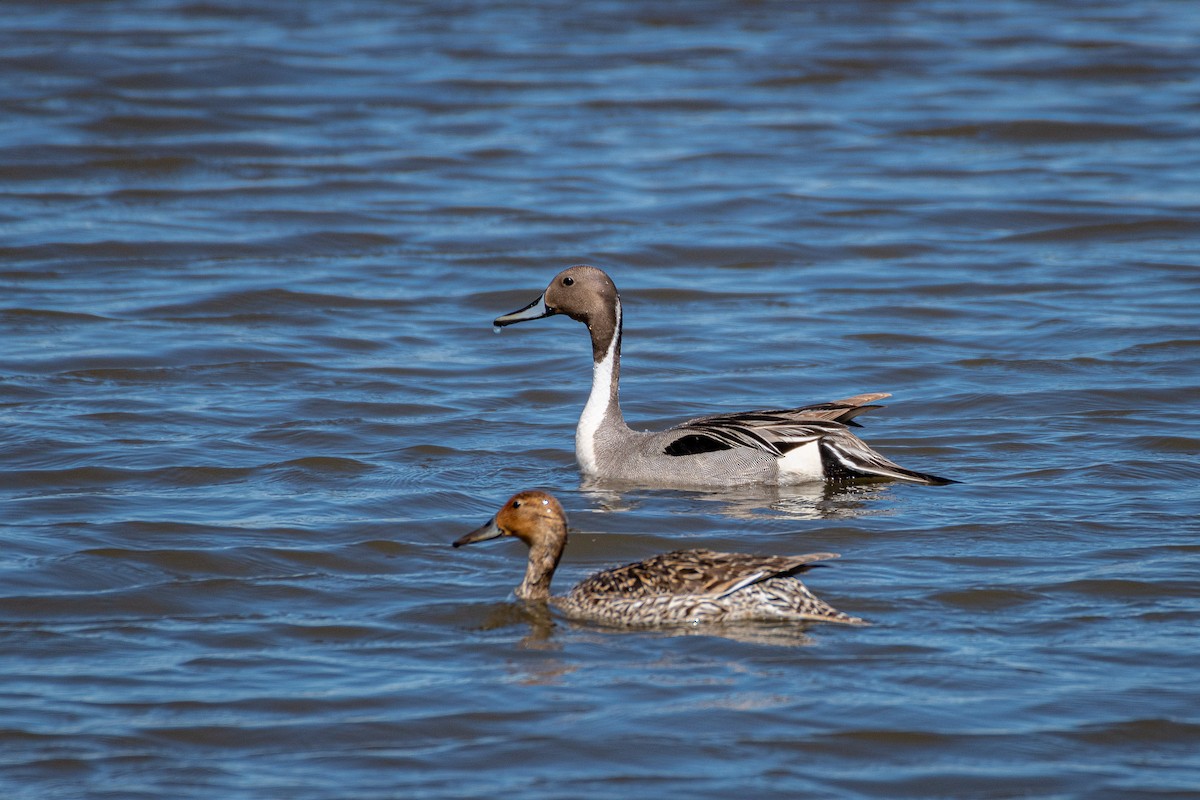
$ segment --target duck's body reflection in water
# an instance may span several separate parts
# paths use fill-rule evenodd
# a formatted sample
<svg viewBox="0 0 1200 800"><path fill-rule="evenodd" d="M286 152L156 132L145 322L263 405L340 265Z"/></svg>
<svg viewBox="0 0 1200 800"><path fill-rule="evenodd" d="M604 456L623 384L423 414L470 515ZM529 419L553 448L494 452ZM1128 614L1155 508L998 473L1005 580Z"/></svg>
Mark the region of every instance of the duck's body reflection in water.
<svg viewBox="0 0 1200 800"><path fill-rule="evenodd" d="M558 618L547 605L518 602L505 602L492 605L475 631L493 631L523 627L527 630L517 643L521 649L553 652L562 650L562 640L556 636L565 630L594 637L627 634L630 629L606 627ZM685 636L709 636L743 643L781 647L798 647L812 645L817 641L806 633L812 623L787 623L745 622L635 629L643 634L667 638ZM536 674L545 680L534 680L532 674L530 682L549 683L550 679L574 671L574 666L560 663L557 668L536 669Z"/></svg>
<svg viewBox="0 0 1200 800"><path fill-rule="evenodd" d="M712 504L716 513L735 519L770 519L782 517L800 520L848 519L893 513L890 508L880 504L894 489L891 483L857 483L835 484L813 482L789 486L750 485L719 491L701 491L672 490L691 498ZM582 493L594 501L599 511L622 512L637 509L647 495L646 488L624 483L588 479L581 483ZM663 490L652 490L656 496L661 496Z"/></svg>

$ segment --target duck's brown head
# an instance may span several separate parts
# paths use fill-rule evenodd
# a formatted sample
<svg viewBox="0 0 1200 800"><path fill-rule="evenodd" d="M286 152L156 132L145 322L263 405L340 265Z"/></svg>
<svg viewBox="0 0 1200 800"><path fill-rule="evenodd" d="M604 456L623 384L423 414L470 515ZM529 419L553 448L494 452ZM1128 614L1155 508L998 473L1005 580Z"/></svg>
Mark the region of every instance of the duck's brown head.
<svg viewBox="0 0 1200 800"><path fill-rule="evenodd" d="M519 539L532 548L536 545L552 545L560 549L565 544L567 525L566 515L557 499L545 492L527 489L512 496L488 523L452 542L454 547L505 537L511 537Z"/></svg>
<svg viewBox="0 0 1200 800"><path fill-rule="evenodd" d="M590 326L592 322L610 316L620 299L614 283L604 271L590 265L576 265L567 268L555 276L543 293L525 308L498 317L494 322L498 327L561 313Z"/></svg>
<svg viewBox="0 0 1200 800"><path fill-rule="evenodd" d="M550 316L560 313L585 324L591 333L595 360L599 361L608 351L614 337L618 335L621 323L620 300L616 286L603 270L587 265L576 265L567 268L555 276L543 293L526 307L496 318L493 324L499 327Z"/></svg>

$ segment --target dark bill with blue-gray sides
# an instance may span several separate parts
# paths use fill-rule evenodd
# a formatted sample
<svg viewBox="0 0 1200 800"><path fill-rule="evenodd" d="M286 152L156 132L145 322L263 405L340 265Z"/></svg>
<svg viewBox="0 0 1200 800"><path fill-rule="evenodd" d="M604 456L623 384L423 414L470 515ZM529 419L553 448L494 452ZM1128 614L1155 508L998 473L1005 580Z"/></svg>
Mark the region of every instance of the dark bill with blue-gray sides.
<svg viewBox="0 0 1200 800"><path fill-rule="evenodd" d="M557 310L547 306L545 300L545 292L527 306L521 309L498 317L494 320L494 325L501 327L524 321L539 319L556 314Z"/></svg>

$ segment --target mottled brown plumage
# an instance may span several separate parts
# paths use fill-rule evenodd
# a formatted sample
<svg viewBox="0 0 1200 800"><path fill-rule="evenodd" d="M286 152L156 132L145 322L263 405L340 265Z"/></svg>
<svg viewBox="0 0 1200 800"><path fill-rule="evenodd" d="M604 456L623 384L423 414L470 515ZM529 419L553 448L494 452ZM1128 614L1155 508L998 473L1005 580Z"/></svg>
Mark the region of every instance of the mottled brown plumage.
<svg viewBox="0 0 1200 800"><path fill-rule="evenodd" d="M821 553L793 556L756 555L696 549L675 551L595 574L579 583L566 596L551 596L549 586L567 541L567 517L556 499L544 492L526 491L514 495L487 524L455 540L454 547L506 536L521 539L530 549L525 578L514 592L521 600L549 602L571 617L621 626L641 626L761 620L817 620L863 625L862 619L839 612L813 595L797 577L815 562L839 557L834 553Z"/></svg>

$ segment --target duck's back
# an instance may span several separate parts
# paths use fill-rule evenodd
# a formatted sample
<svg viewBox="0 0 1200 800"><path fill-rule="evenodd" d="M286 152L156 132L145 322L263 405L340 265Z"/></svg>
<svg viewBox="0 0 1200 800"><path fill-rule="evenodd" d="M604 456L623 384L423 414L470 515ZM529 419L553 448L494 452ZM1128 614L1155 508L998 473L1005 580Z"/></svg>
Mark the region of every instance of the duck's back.
<svg viewBox="0 0 1200 800"><path fill-rule="evenodd" d="M828 553L793 556L766 556L698 550L679 550L599 573L579 583L566 597L555 598L555 604L570 616L621 626L665 625L747 620L797 620L806 619L858 623L862 620L839 612L814 596L795 576L812 562L837 557Z"/></svg>

